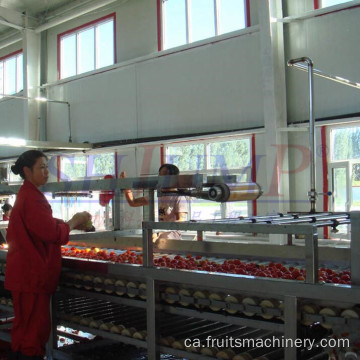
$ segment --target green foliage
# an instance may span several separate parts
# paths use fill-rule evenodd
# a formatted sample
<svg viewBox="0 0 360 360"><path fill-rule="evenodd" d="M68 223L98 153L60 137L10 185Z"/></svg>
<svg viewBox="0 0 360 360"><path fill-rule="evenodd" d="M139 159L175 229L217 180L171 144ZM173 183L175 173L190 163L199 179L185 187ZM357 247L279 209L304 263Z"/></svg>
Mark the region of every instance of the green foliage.
<svg viewBox="0 0 360 360"><path fill-rule="evenodd" d="M333 142L332 146L333 152L332 158L336 161L343 160L356 159L360 159L360 127L354 127L350 128L335 129L332 133L333 137Z"/></svg>
<svg viewBox="0 0 360 360"><path fill-rule="evenodd" d="M89 168L88 172L89 172L88 176L95 176L111 174L111 175L115 174L115 157L113 153L110 153L106 154L100 154L93 156L89 156ZM93 166L90 165L92 164Z"/></svg>
<svg viewBox="0 0 360 360"><path fill-rule="evenodd" d="M189 144L191 145L179 146L172 146L168 148L166 162L174 164L178 167L180 171L199 171L205 168L205 144Z"/></svg>

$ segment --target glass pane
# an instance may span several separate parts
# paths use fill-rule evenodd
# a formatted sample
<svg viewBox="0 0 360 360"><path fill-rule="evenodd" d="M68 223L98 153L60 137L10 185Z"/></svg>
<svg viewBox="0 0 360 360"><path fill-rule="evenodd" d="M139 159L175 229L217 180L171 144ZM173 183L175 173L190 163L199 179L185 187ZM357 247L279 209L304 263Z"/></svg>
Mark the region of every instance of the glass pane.
<svg viewBox="0 0 360 360"><path fill-rule="evenodd" d="M334 194L333 193L334 201L334 211L337 212L346 211L347 194L346 179L346 168L337 168L333 169L333 174Z"/></svg>
<svg viewBox="0 0 360 360"><path fill-rule="evenodd" d="M221 0L217 3L219 4L218 13L219 14L218 25L219 26L218 33L222 34L241 29L245 28L246 25L245 2L244 0Z"/></svg>
<svg viewBox="0 0 360 360"><path fill-rule="evenodd" d="M60 49L61 55L60 64L61 62L60 77L61 79L76 75L76 35L72 34L61 39Z"/></svg>
<svg viewBox="0 0 360 360"><path fill-rule="evenodd" d="M343 160L356 159L360 158L360 127L353 127L347 128L335 129L331 131L331 156L332 160Z"/></svg>
<svg viewBox="0 0 360 360"><path fill-rule="evenodd" d="M92 176L98 176L110 174L111 175L115 175L115 157L113 153L108 153L110 154L106 154L90 155L88 158L88 172L87 176L91 177Z"/></svg>
<svg viewBox="0 0 360 360"><path fill-rule="evenodd" d="M114 64L114 50L115 46L114 41L114 22L115 21L111 20L104 23L99 24L96 28L96 69L107 66Z"/></svg>
<svg viewBox="0 0 360 360"><path fill-rule="evenodd" d="M248 203L245 201L240 201L236 202L228 202L226 203L227 215L228 218L237 218L241 216L248 216Z"/></svg>
<svg viewBox="0 0 360 360"><path fill-rule="evenodd" d="M326 7L335 5L345 3L350 1L348 0L322 0L321 3L321 7Z"/></svg>
<svg viewBox="0 0 360 360"><path fill-rule="evenodd" d="M78 33L78 63L77 65L78 69L77 73L80 74L85 72L90 71L95 69L95 62L94 45L95 41L94 34L94 28L89 28Z"/></svg>
<svg viewBox="0 0 360 360"><path fill-rule="evenodd" d="M220 203L212 202L201 199L197 199L193 198L191 202L191 220L209 220L220 219L221 217L221 205Z"/></svg>
<svg viewBox="0 0 360 360"><path fill-rule="evenodd" d="M0 62L0 94L3 94L4 92L4 80L3 75L4 67L4 63L2 62ZM1 96L0 96L1 99L3 97Z"/></svg>
<svg viewBox="0 0 360 360"><path fill-rule="evenodd" d="M4 93L7 94L12 94L16 93L16 57L14 57L4 61Z"/></svg>
<svg viewBox="0 0 360 360"><path fill-rule="evenodd" d="M192 0L191 3L191 8L190 12L191 16L190 21L191 35L191 42L200 40L215 36L215 25L214 4L214 0Z"/></svg>
<svg viewBox="0 0 360 360"><path fill-rule="evenodd" d="M61 160L61 173L60 178L63 180L72 180L78 178L82 178L86 177L86 156L76 156L74 157L62 157Z"/></svg>
<svg viewBox="0 0 360 360"><path fill-rule="evenodd" d="M168 0L163 2L163 35L163 49L167 49L186 44L186 15L185 0Z"/></svg>
<svg viewBox="0 0 360 360"><path fill-rule="evenodd" d="M360 163L354 163L352 167L352 177L351 181L352 193L352 202L350 211L359 211L360 209Z"/></svg>
<svg viewBox="0 0 360 360"><path fill-rule="evenodd" d="M249 166L250 164L250 143L249 139L244 139L240 140L221 142L215 142L210 144L210 169L219 169L223 170L228 169L237 169Z"/></svg>
<svg viewBox="0 0 360 360"><path fill-rule="evenodd" d="M205 148L204 144L190 144L192 145L180 146L174 146L168 147L166 157L166 162L178 166L180 171L199 171L205 169Z"/></svg>
<svg viewBox="0 0 360 360"><path fill-rule="evenodd" d="M22 90L23 90L23 54L21 54L17 56L17 68L16 73L17 71L16 79L17 77L16 91L18 92Z"/></svg>

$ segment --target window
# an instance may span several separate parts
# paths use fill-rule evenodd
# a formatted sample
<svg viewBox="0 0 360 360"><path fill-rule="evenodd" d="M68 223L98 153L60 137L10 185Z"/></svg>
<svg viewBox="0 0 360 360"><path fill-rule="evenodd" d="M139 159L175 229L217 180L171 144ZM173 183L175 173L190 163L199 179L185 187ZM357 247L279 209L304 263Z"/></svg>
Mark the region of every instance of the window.
<svg viewBox="0 0 360 360"><path fill-rule="evenodd" d="M328 7L331 6L340 4L349 2L352 0L315 0L315 9Z"/></svg>
<svg viewBox="0 0 360 360"><path fill-rule="evenodd" d="M166 158L166 162L174 164L178 166L181 174L190 174L199 173L211 175L229 174L235 174L240 175L240 181L246 182L250 180L251 176L251 147L250 138L247 137L234 140L230 139L218 141L195 142L169 145L165 148ZM198 199L192 199L190 204L191 210L191 219L195 220L216 219L227 217L231 218L248 215L250 211L251 202L231 202L224 204Z"/></svg>
<svg viewBox="0 0 360 360"><path fill-rule="evenodd" d="M167 49L201 40L218 35L245 28L249 22L246 15L246 11L248 8L249 0L158 0L162 2L162 19L163 41L163 49Z"/></svg>
<svg viewBox="0 0 360 360"><path fill-rule="evenodd" d="M22 50L15 52L0 59L0 94L5 94L9 95L17 93L23 90L23 55Z"/></svg>
<svg viewBox="0 0 360 360"><path fill-rule="evenodd" d="M86 24L58 35L58 75L59 79L63 79L72 76L90 71L114 64L115 62L115 13Z"/></svg>
<svg viewBox="0 0 360 360"><path fill-rule="evenodd" d="M60 180L73 180L85 178L91 178L102 177L109 174L111 175L115 175L115 157L114 153L105 153L107 154L102 154L83 156L84 155L76 156L62 156L61 159Z"/></svg>

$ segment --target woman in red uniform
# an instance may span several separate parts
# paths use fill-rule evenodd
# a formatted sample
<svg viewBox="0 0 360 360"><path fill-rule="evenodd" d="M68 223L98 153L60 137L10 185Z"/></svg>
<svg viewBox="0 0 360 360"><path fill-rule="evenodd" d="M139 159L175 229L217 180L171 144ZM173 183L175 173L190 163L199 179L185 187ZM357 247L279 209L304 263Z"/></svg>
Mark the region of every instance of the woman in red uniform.
<svg viewBox="0 0 360 360"><path fill-rule="evenodd" d="M38 188L46 183L48 179L47 159L44 153L36 150L29 150L22 154L11 168L14 174L19 174L24 180L16 198L9 223L7 234L8 249L5 282L5 288L11 291L13 299L14 313L15 317L12 328L12 350L11 359L43 359L46 343L49 337L51 324L50 315L50 298L57 288L61 267L61 246L69 242L69 233L71 229L82 229L91 216L88 212L76 213L71 220L66 222L53 217L51 207L44 195Z"/></svg>

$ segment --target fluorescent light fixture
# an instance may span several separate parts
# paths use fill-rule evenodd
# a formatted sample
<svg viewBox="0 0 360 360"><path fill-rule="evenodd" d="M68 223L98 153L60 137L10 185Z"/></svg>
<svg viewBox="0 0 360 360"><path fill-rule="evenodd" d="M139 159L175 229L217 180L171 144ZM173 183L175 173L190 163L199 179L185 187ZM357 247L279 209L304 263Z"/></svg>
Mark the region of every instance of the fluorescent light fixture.
<svg viewBox="0 0 360 360"><path fill-rule="evenodd" d="M28 140L24 139L9 137L0 137L0 146L20 147L38 149L52 149L75 150L84 151L92 149L93 145L89 143L65 143L61 142L41 141Z"/></svg>
<svg viewBox="0 0 360 360"><path fill-rule="evenodd" d="M17 147L49 149L78 150L83 150L81 151L92 149L93 145L90 143L73 143L72 140L71 130L70 107L70 103L66 101L55 100L42 97L30 97L14 95L0 94L0 98L5 98L25 100L33 100L41 102L45 102L63 104L67 105L67 112L69 132L69 142L67 143L62 142L40 141L36 141L14 138L0 137L0 146L8 146Z"/></svg>
<svg viewBox="0 0 360 360"><path fill-rule="evenodd" d="M4 137L0 137L0 145L3 145L17 147L21 147L25 146L26 142L24 139L10 137L8 138Z"/></svg>

